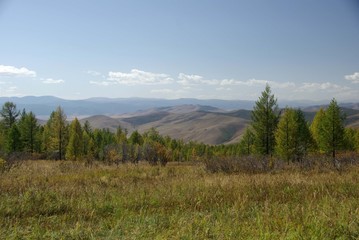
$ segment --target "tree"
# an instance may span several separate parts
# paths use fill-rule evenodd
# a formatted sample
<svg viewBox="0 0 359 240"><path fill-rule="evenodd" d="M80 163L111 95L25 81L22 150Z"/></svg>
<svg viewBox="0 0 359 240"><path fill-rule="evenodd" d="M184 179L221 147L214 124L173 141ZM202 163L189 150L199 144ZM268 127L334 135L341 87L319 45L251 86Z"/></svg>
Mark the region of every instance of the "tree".
<svg viewBox="0 0 359 240"><path fill-rule="evenodd" d="M252 129L249 127L247 127L240 141L239 145L240 153L245 155L249 155L253 153L253 148L254 144L255 136Z"/></svg>
<svg viewBox="0 0 359 240"><path fill-rule="evenodd" d="M84 154L83 141L83 132L80 124L77 118L76 118L71 122L69 130L69 141L66 150L66 159L72 160L76 160L80 159L83 155Z"/></svg>
<svg viewBox="0 0 359 240"><path fill-rule="evenodd" d="M142 145L144 141L143 142L143 138L140 133L136 130L137 131L134 131L131 135L129 139L129 143L135 145L135 144Z"/></svg>
<svg viewBox="0 0 359 240"><path fill-rule="evenodd" d="M308 125L304 117L303 113L300 109L296 110L290 108L286 108L283 115L281 117L275 135L276 139L276 153L287 161L294 160L301 160L306 154L312 142L312 138L309 129Z"/></svg>
<svg viewBox="0 0 359 240"><path fill-rule="evenodd" d="M286 108L283 115L281 117L279 121L277 130L275 135L276 145L276 153L287 161L289 162L290 160L293 156L294 155L295 141L297 133L297 126L295 120L295 112L294 110L290 108Z"/></svg>
<svg viewBox="0 0 359 240"><path fill-rule="evenodd" d="M118 144L120 144L127 141L127 132L126 128L124 131L121 127L122 126L118 126L117 130L116 131L116 140Z"/></svg>
<svg viewBox="0 0 359 240"><path fill-rule="evenodd" d="M15 104L11 102L6 102L3 106L0 112L0 116L2 117L2 122L3 120L4 126L9 130L16 121L20 113L16 108L16 104Z"/></svg>
<svg viewBox="0 0 359 240"><path fill-rule="evenodd" d="M255 103L254 108L252 112L252 124L251 124L255 138L255 147L256 151L260 154L268 155L272 155L274 149L275 143L275 131L277 126L279 113L278 108L277 101L274 97L271 92L270 86L267 84L265 89L262 93L261 97Z"/></svg>
<svg viewBox="0 0 359 240"><path fill-rule="evenodd" d="M6 147L6 151L9 153L18 152L22 150L22 145L20 137L20 132L16 124L13 124L11 128L9 130L7 136Z"/></svg>
<svg viewBox="0 0 359 240"><path fill-rule="evenodd" d="M66 118L67 118L62 108L58 107L55 111L51 113L50 118L47 123L47 124L46 134L50 134L45 136L48 138L49 143L47 147L47 151L57 152L57 159L62 160L64 156L67 138L67 129Z"/></svg>
<svg viewBox="0 0 359 240"><path fill-rule="evenodd" d="M325 118L325 110L322 108L319 109L319 110L314 117L314 118L310 126L310 130L316 146L314 147L317 148L320 152L324 152L324 144L322 135L324 118Z"/></svg>
<svg viewBox="0 0 359 240"><path fill-rule="evenodd" d="M23 149L28 152L33 153L34 153L35 150L39 150L39 137L38 139L40 129L35 115L31 112L27 114L24 110L18 124L19 125L19 129L21 136L21 140L23 145Z"/></svg>
<svg viewBox="0 0 359 240"><path fill-rule="evenodd" d="M344 143L345 149L346 150L351 151L355 151L356 149L356 135L358 130L351 128L345 128L344 137L345 145Z"/></svg>
<svg viewBox="0 0 359 240"><path fill-rule="evenodd" d="M329 105L327 110L325 112L325 116L323 120L322 131L321 135L323 140L323 146L326 153L331 153L333 160L334 165L335 163L335 159L337 150L341 149L343 147L344 139L344 124L345 116L338 105L336 100L333 98Z"/></svg>
<svg viewBox="0 0 359 240"><path fill-rule="evenodd" d="M359 151L359 130L356 130L355 139L355 148L358 153Z"/></svg>

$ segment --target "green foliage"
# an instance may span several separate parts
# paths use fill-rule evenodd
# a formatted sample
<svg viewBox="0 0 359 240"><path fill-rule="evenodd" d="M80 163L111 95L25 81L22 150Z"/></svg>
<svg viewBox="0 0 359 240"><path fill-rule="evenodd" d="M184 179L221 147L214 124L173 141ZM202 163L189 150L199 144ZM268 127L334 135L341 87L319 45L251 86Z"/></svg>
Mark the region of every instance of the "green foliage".
<svg viewBox="0 0 359 240"><path fill-rule="evenodd" d="M288 162L291 160L298 161L302 159L305 156L312 145L313 141L308 125L301 110L295 110L290 108L286 108L283 115L281 116L275 136L276 136L276 152L279 156L283 158Z"/></svg>
<svg viewBox="0 0 359 240"><path fill-rule="evenodd" d="M6 129L10 129L11 128L13 124L15 124L20 113L17 109L15 104L11 102L6 102L3 106L0 112L0 115L2 119L2 121Z"/></svg>
<svg viewBox="0 0 359 240"><path fill-rule="evenodd" d="M71 160L80 160L84 154L84 148L83 131L79 122L77 118L75 118L72 122L70 126L69 133L69 141L66 150L66 159Z"/></svg>
<svg viewBox="0 0 359 240"><path fill-rule="evenodd" d="M0 158L0 173L4 171L5 171L6 167L6 161L2 158Z"/></svg>
<svg viewBox="0 0 359 240"><path fill-rule="evenodd" d="M36 117L32 112L28 113L27 114L24 109L24 111L20 119L18 124L21 137L21 141L23 146L23 150L26 152L34 153L35 151L38 152L40 151L40 128L37 121Z"/></svg>
<svg viewBox="0 0 359 240"><path fill-rule="evenodd" d="M358 130L351 128L345 128L344 133L344 146L345 150L351 151L355 151L356 149L356 135L358 131Z"/></svg>
<svg viewBox="0 0 359 240"><path fill-rule="evenodd" d="M46 146L42 147L50 154L56 153L56 158L60 160L64 159L65 152L68 139L68 132L66 120L66 115L61 107L57 107L56 111L52 112L46 126L43 137L43 141ZM49 142L45 142L45 138L47 141Z"/></svg>
<svg viewBox="0 0 359 240"><path fill-rule="evenodd" d="M137 130L135 131L131 134L131 135L129 139L129 143L133 144L134 145L139 144L137 145L142 145L144 141L142 136Z"/></svg>
<svg viewBox="0 0 359 240"><path fill-rule="evenodd" d="M316 114L311 124L310 129L311 132L316 145L316 147L319 151L324 152L324 139L323 139L321 134L323 130L323 124L325 116L325 110L322 108L320 108L320 109Z"/></svg>
<svg viewBox="0 0 359 240"><path fill-rule="evenodd" d="M322 131L320 135L322 139L323 150L328 153L332 153L331 154L334 160L336 155L337 150L344 148L344 122L345 118L344 114L339 107L336 100L334 98L329 105L327 110L325 112L325 116L323 120L323 124L321 129Z"/></svg>
<svg viewBox="0 0 359 240"><path fill-rule="evenodd" d="M252 129L249 127L247 127L243 135L239 144L239 150L241 154L246 155L250 155L254 153L254 146L255 136Z"/></svg>
<svg viewBox="0 0 359 240"><path fill-rule="evenodd" d="M22 145L20 132L16 124L13 124L9 130L8 131L6 145L6 152L9 153L16 152L20 152L22 149Z"/></svg>
<svg viewBox="0 0 359 240"><path fill-rule="evenodd" d="M255 136L255 149L259 154L272 155L274 149L275 143L275 133L277 126L279 117L278 116L278 108L277 101L274 96L271 92L270 86L267 84L265 89L262 93L261 97L256 101L252 114L252 121L251 125Z"/></svg>

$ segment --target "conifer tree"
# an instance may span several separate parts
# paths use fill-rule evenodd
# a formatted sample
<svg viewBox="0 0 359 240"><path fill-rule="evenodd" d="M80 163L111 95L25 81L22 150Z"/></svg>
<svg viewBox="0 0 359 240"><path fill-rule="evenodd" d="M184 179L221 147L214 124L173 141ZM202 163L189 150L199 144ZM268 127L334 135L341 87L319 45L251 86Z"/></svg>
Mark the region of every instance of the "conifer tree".
<svg viewBox="0 0 359 240"><path fill-rule="evenodd" d="M278 120L278 108L277 101L274 96L271 92L270 86L267 84L265 89L262 93L261 97L255 103L254 108L252 112L252 124L251 124L255 138L255 147L256 151L260 154L268 155L272 155L274 149L275 143L275 131L277 126Z"/></svg>
<svg viewBox="0 0 359 240"><path fill-rule="evenodd" d="M297 137L297 131L298 127L295 121L295 112L294 110L290 108L286 108L283 115L281 117L279 121L277 130L275 135L276 137L276 153L287 161L289 162L292 157L294 156L295 148L295 140Z"/></svg>
<svg viewBox="0 0 359 240"><path fill-rule="evenodd" d="M312 139L307 122L306 121L303 113L300 109L296 110L290 108L286 108L285 111L278 124L278 127L275 135L276 137L276 151L279 156L283 157L286 161L295 160L301 160L306 154L312 143Z"/></svg>
<svg viewBox="0 0 359 240"><path fill-rule="evenodd" d="M38 138L40 129L35 115L32 112L28 113L24 110L21 117L18 126L19 124L19 130L21 135L21 139L23 146L24 150L28 152L33 153L36 151L34 150L39 150L39 142L40 142Z"/></svg>
<svg viewBox="0 0 359 240"><path fill-rule="evenodd" d="M84 153L83 144L84 144L83 139L83 132L80 124L77 118L76 118L71 122L69 130L69 141L66 150L66 159L71 160L76 160L81 159Z"/></svg>
<svg viewBox="0 0 359 240"><path fill-rule="evenodd" d="M255 141L254 137L255 137L253 132L251 128L249 127L247 127L240 141L239 146L240 153L245 155L249 155L253 153L254 139Z"/></svg>
<svg viewBox="0 0 359 240"><path fill-rule="evenodd" d="M0 112L0 115L2 119L2 121L6 129L10 129L15 122L16 124L17 119L20 114L20 113L17 109L15 104L11 102L6 102L3 106Z"/></svg>
<svg viewBox="0 0 359 240"><path fill-rule="evenodd" d="M319 110L314 117L314 118L310 126L310 130L315 143L315 148L319 150L320 152L324 152L324 145L322 133L323 129L323 124L325 116L325 112L323 108L320 108Z"/></svg>
<svg viewBox="0 0 359 240"><path fill-rule="evenodd" d="M17 124L13 124L9 130L8 131L6 145L6 149L8 153L19 152L22 150L22 145L20 137L21 137L20 132L18 128Z"/></svg>
<svg viewBox="0 0 359 240"><path fill-rule="evenodd" d="M325 113L325 118L324 116L321 135L323 140L323 145L325 152L330 153L332 156L335 165L336 152L343 147L344 143L344 124L345 116L338 105L336 100L332 99Z"/></svg>
<svg viewBox="0 0 359 240"><path fill-rule="evenodd" d="M67 118L62 108L58 107L55 111L51 113L50 118L47 123L47 128L45 132L47 134L49 134L49 136L43 136L47 138L48 138L49 143L47 147L48 147L48 151L58 152L58 157L61 161L64 158L67 139L67 129L66 118Z"/></svg>

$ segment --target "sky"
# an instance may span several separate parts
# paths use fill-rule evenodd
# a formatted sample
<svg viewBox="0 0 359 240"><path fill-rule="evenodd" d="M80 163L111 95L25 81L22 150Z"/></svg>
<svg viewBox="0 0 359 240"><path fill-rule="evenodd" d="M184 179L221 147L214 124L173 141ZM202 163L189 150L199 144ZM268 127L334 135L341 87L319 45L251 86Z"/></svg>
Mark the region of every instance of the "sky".
<svg viewBox="0 0 359 240"><path fill-rule="evenodd" d="M174 99L185 98L240 100L257 100L267 83L271 86L272 91L279 100L329 100L334 98L342 102L359 102L359 0L353 0L150 0L50 0L0 0L0 96L55 96L67 99L84 99L94 97L122 98L133 97Z"/></svg>

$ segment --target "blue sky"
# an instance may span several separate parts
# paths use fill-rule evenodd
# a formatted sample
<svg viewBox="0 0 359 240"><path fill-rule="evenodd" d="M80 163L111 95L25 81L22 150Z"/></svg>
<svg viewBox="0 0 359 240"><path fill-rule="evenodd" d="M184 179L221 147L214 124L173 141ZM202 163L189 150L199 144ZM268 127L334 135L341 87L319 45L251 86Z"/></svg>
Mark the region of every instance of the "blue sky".
<svg viewBox="0 0 359 240"><path fill-rule="evenodd" d="M334 97L341 101L359 101L359 0L227 0L142 0L108 0L104 1L86 0L32 0L0 0L0 96L51 95L69 99L82 99L92 97L141 97L174 98L230 99L256 100L268 82L279 100L329 100Z"/></svg>

